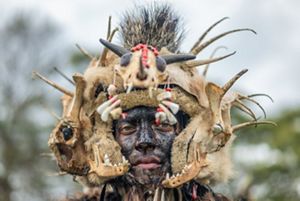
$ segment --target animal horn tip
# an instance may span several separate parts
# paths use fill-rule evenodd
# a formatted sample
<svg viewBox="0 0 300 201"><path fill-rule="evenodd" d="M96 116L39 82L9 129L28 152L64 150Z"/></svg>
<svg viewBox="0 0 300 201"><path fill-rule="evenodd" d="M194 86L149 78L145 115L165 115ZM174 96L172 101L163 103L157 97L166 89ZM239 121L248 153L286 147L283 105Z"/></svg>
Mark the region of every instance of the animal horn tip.
<svg viewBox="0 0 300 201"><path fill-rule="evenodd" d="M254 34L257 35L257 32L255 30L251 29L246 29L248 30Z"/></svg>
<svg viewBox="0 0 300 201"><path fill-rule="evenodd" d="M248 72L248 69L246 68L242 70L241 73L243 74Z"/></svg>
<svg viewBox="0 0 300 201"><path fill-rule="evenodd" d="M103 39L101 38L99 39L100 43L104 44L104 43L107 41Z"/></svg>

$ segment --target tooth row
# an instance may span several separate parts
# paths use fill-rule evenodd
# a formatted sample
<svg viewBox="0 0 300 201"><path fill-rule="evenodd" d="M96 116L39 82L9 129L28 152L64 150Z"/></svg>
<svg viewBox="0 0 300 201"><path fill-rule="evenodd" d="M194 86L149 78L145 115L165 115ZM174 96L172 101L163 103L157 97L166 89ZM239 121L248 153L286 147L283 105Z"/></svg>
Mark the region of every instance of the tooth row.
<svg viewBox="0 0 300 201"><path fill-rule="evenodd" d="M129 163L128 159L127 161L126 159L123 155L122 158L122 162L117 164L113 164L111 163L107 154L105 154L104 157L104 165L107 166L115 166L113 167L128 165Z"/></svg>
<svg viewBox="0 0 300 201"><path fill-rule="evenodd" d="M171 178L168 172L166 175L166 179L173 179L180 176L184 175L190 167L190 165L185 165L182 171L180 172L182 173L177 173L176 175L172 175Z"/></svg>

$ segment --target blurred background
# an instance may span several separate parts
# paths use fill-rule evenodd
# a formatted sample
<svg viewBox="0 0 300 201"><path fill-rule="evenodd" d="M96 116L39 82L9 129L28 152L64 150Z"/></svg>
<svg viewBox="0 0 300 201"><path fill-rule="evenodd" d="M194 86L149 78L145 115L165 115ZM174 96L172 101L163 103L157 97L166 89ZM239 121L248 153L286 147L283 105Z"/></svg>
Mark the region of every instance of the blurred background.
<svg viewBox="0 0 300 201"><path fill-rule="evenodd" d="M56 176L58 171L55 162L48 157L49 150L47 144L48 137L56 122L49 111L61 114L59 98L62 94L40 81L32 79L32 71L36 70L68 89L73 90L73 86L55 72L54 67L58 68L70 77L75 72L83 72L89 60L81 54L74 44L78 43L96 57L103 50L97 39L101 37L106 38L108 16L112 15L113 27L117 26L123 12L137 4L143 4L154 1L140 1L118 0L103 1L89 0L85 1L73 0L58 1L18 0L0 1L0 158L0 201L39 200L53 200L73 193L82 189L73 180L71 176ZM300 39L300 1L296 0L225 0L212 0L208 1L192 0L187 1L169 0L179 14L183 16L186 32L186 37L181 47L182 52L188 51L203 31L216 21L226 16L231 17L219 25L210 33L207 39L227 30L238 28L251 28L258 32L257 36L249 32L235 33L216 42L199 55L198 59L208 58L212 51L219 46L226 46L228 50L221 50L216 54L220 55L237 50L236 55L210 66L207 77L209 81L222 85L243 68L248 68L249 72L239 80L234 89L244 94L265 93L273 97L274 103L265 97L256 98L268 113L267 119L275 121L278 127L262 126L244 130L238 133L232 151L236 174L234 179L227 184L213 187L218 191L234 199L245 198L252 200L300 201L300 97L299 92L300 76ZM246 117L234 112L235 122L243 121ZM254 109L258 116L264 117L259 109ZM118 36L113 40L118 44ZM199 73L203 70L199 66ZM167 2L157 0L154 2Z"/></svg>

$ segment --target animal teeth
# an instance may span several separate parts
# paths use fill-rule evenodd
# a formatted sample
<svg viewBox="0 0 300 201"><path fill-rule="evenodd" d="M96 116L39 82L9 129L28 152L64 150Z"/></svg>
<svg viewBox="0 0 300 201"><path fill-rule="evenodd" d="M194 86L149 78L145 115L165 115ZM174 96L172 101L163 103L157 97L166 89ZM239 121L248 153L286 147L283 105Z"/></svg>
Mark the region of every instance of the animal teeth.
<svg viewBox="0 0 300 201"><path fill-rule="evenodd" d="M117 164L114 164L114 167L117 167Z"/></svg>
<svg viewBox="0 0 300 201"><path fill-rule="evenodd" d="M164 92L157 95L157 100L160 101L167 99L171 99L172 97L172 96L171 92L167 91L168 92Z"/></svg>
<svg viewBox="0 0 300 201"><path fill-rule="evenodd" d="M110 84L107 90L109 95L111 95L111 96L115 94L117 90L116 86L112 84Z"/></svg>
<svg viewBox="0 0 300 201"><path fill-rule="evenodd" d="M175 175L173 175L172 174L171 179L174 179L175 177Z"/></svg>
<svg viewBox="0 0 300 201"><path fill-rule="evenodd" d="M117 100L104 110L104 111L101 115L101 117L102 121L107 122L108 120L109 115L112 110L120 105L121 101L122 100Z"/></svg>
<svg viewBox="0 0 300 201"><path fill-rule="evenodd" d="M101 104L97 109L97 112L101 115L107 107L109 107L112 103L116 101L118 96L116 96L118 95L114 96L110 99Z"/></svg>
<svg viewBox="0 0 300 201"><path fill-rule="evenodd" d="M110 162L109 158L107 154L105 154L104 157L104 163L107 167L110 163Z"/></svg>
<svg viewBox="0 0 300 201"><path fill-rule="evenodd" d="M182 170L182 174L186 173L184 169Z"/></svg>
<svg viewBox="0 0 300 201"><path fill-rule="evenodd" d="M179 110L180 106L179 108L179 105L170 101L163 101L161 102L171 110L173 114L177 114Z"/></svg>
<svg viewBox="0 0 300 201"><path fill-rule="evenodd" d="M156 120L159 120L159 122L165 122L167 118L166 115L166 113L164 112L156 112L155 116Z"/></svg>
<svg viewBox="0 0 300 201"><path fill-rule="evenodd" d="M131 83L129 83L126 91L127 94L130 93L133 87L133 84Z"/></svg>
<svg viewBox="0 0 300 201"><path fill-rule="evenodd" d="M159 106L165 113L170 124L171 125L173 125L177 123L177 119L176 118L164 105L160 104L159 105Z"/></svg>
<svg viewBox="0 0 300 201"><path fill-rule="evenodd" d="M180 176L179 172L178 174L177 172L176 177Z"/></svg>
<svg viewBox="0 0 300 201"><path fill-rule="evenodd" d="M169 179L170 177L169 173L166 174L166 179Z"/></svg>

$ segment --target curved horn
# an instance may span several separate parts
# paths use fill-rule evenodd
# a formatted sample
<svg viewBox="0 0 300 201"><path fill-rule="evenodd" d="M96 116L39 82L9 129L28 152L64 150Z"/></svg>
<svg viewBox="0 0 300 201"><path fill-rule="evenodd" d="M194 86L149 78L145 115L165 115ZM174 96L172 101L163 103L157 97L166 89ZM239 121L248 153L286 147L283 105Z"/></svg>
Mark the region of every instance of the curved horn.
<svg viewBox="0 0 300 201"><path fill-rule="evenodd" d="M181 62L194 59L197 57L195 55L187 54L175 54L173 55L163 55L161 56L166 62L168 64L179 62Z"/></svg>
<svg viewBox="0 0 300 201"><path fill-rule="evenodd" d="M122 47L109 42L103 39L98 40L107 48L116 54L120 57L125 54L129 52L130 52L130 51Z"/></svg>

